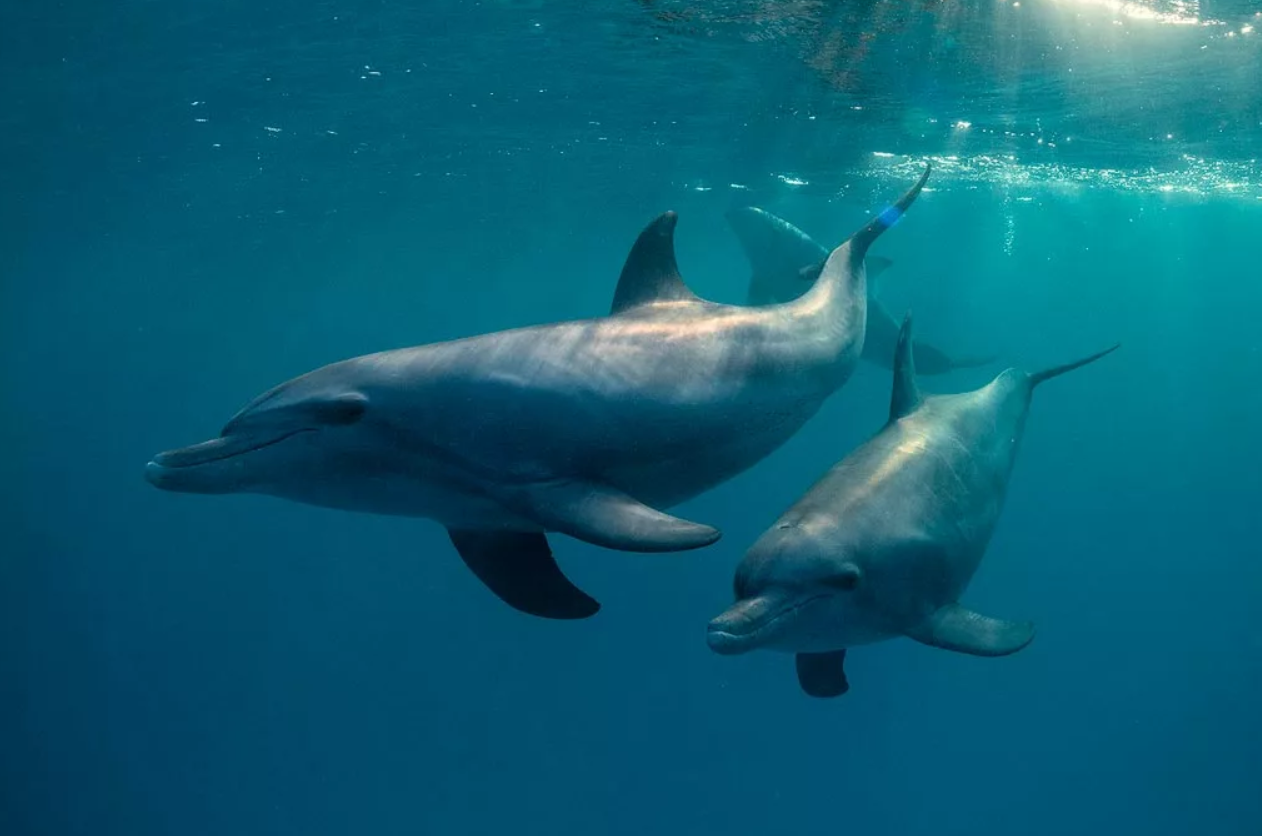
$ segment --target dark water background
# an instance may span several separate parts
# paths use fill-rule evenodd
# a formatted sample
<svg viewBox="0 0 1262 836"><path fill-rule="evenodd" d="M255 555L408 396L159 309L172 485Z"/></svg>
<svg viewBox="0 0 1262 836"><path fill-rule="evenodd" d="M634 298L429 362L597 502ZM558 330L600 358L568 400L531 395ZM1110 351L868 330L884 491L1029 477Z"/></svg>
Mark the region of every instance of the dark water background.
<svg viewBox="0 0 1262 836"><path fill-rule="evenodd" d="M0 116L0 392L0 834L764 834L1249 834L1262 833L1262 627L1258 624L1261 377L1262 33L1249 3L1161 4L1153 21L1118 3L661 3L135 2L16 3L0 12L5 109ZM140 475L153 452L207 437L256 392L317 365L360 353L605 311L630 241L658 211L678 209L680 267L701 295L736 302L748 272L721 213L734 202L759 202L834 244L902 188L926 158L938 162L931 190L879 247L896 262L882 294L892 309L914 308L920 333L962 352L1000 351L1008 363L1037 368L1123 341L1118 355L1039 390L1003 522L965 601L991 615L1033 619L1041 631L1030 649L1007 659L975 659L898 641L850 653L851 694L832 703L802 697L786 656L717 657L704 646L704 623L729 602L731 572L743 549L827 467L881 424L890 375L867 365L790 444L751 472L679 509L726 532L719 545L686 555L629 556L555 538L564 569L605 604L598 618L577 625L528 620L497 603L462 567L436 524L335 513L262 498L160 495ZM932 391L956 391L986 382L993 368L926 380Z"/></svg>

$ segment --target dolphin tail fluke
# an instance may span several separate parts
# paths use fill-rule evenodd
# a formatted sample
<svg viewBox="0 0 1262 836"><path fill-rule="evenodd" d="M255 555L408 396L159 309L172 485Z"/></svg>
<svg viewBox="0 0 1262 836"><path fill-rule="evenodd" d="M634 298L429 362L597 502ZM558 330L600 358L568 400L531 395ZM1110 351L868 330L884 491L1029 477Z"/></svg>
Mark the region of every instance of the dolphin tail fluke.
<svg viewBox="0 0 1262 836"><path fill-rule="evenodd" d="M999 355L993 354L986 355L968 355L952 357L948 357L949 366L949 370L953 370L977 368L994 364L1000 359Z"/></svg>
<svg viewBox="0 0 1262 836"><path fill-rule="evenodd" d="M865 264L868 282L872 285L886 272L893 266L893 260L887 257L875 256L868 256Z"/></svg>
<svg viewBox="0 0 1262 836"><path fill-rule="evenodd" d="M818 698L834 698L845 694L849 689L849 684L844 670L845 650L817 653L798 653L795 657L796 671L800 687L806 695Z"/></svg>
<svg viewBox="0 0 1262 836"><path fill-rule="evenodd" d="M635 552L665 552L689 550L710 545L722 536L716 528L678 518L652 508L609 486L589 482L565 481L526 486L516 491L514 496L506 497L507 503L548 529L606 548Z"/></svg>
<svg viewBox="0 0 1262 836"><path fill-rule="evenodd" d="M894 349L899 331L899 323L880 302L868 295L867 331L862 353L863 359L886 369L892 369L896 353ZM955 357L920 338L913 339L916 372L920 377L940 375L954 370L989 365L999 358L994 355L967 357ZM874 258L868 258L867 265L870 280Z"/></svg>
<svg viewBox="0 0 1262 836"><path fill-rule="evenodd" d="M557 565L544 533L462 530L451 529L448 534L464 562L485 585L504 602L519 611L542 618L570 620L592 617L601 606L571 582Z"/></svg>
<svg viewBox="0 0 1262 836"><path fill-rule="evenodd" d="M1035 387L1044 382L1094 362L1120 348L1120 342L1109 348L1073 362L1029 374L1031 386Z"/></svg>
<svg viewBox="0 0 1262 836"><path fill-rule="evenodd" d="M995 355L954 357L936 346L917 340L915 344L916 357L918 362L918 373L928 376L944 374L955 370L985 366L995 362L999 358Z"/></svg>
<svg viewBox="0 0 1262 836"><path fill-rule="evenodd" d="M796 226L758 207L741 207L727 212L725 217L737 238L751 266L751 278L746 301L752 305L789 301L802 293L817 276L829 251Z"/></svg>
<svg viewBox="0 0 1262 836"><path fill-rule="evenodd" d="M915 629L906 633L909 637L926 645L978 656L1001 656L1015 653L1029 644L1035 635L1032 623L1001 620L985 616L967 609L957 603L942 607Z"/></svg>

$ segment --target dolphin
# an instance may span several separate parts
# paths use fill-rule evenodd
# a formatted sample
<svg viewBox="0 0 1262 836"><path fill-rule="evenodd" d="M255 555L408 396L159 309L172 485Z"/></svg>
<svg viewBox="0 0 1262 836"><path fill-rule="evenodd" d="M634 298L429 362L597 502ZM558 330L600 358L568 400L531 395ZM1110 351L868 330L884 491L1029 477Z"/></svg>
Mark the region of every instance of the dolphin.
<svg viewBox="0 0 1262 836"><path fill-rule="evenodd" d="M847 648L905 636L931 646L982 656L1002 656L1022 649L1034 638L1033 624L988 617L969 610L958 601L979 565L1000 515L1034 390L1039 384L1103 357L1118 345L1069 364L1030 374L1009 368L981 389L960 394L923 397L916 386L910 316L899 331L889 420L883 429L833 467L754 544L737 568L734 585L736 602L708 625L708 645L719 654L738 654L761 648L794 653L800 687L810 696L833 698L849 690L843 664Z"/></svg>
<svg viewBox="0 0 1262 836"><path fill-rule="evenodd" d="M747 206L729 210L725 215L752 266L746 300L748 305L763 305L792 301L810 288L829 252L800 229L787 221L761 208ZM894 264L889 258L870 256L865 259L869 286L866 338L861 358L889 369L895 350L899 324L874 296L877 279ZM957 369L988 365L996 359L992 356L951 358L945 351L917 339L915 348L921 375L938 375Z"/></svg>
<svg viewBox="0 0 1262 836"><path fill-rule="evenodd" d="M145 470L150 483L165 490L198 493L260 493L333 509L434 519L447 528L453 545L469 568L501 600L526 614L563 620L591 617L600 605L564 576L545 536L554 531L609 549L642 552L682 551L710 545L721 535L712 527L663 512L745 471L787 441L852 374L864 341L867 309L864 258L870 245L908 210L929 176L929 168L902 197L832 252L812 288L793 303L757 308L716 304L694 296L678 273L674 248L675 212L666 212L643 229L627 257L608 316L528 327L357 357L323 367L276 386L241 409L213 440L156 455Z"/></svg>

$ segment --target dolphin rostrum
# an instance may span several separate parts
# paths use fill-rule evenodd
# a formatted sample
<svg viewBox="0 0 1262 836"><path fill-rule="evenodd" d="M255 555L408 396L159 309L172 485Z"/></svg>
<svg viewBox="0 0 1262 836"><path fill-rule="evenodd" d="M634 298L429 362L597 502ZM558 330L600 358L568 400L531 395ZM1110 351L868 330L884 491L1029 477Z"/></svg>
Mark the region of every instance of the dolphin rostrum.
<svg viewBox="0 0 1262 836"><path fill-rule="evenodd" d="M988 618L958 603L981 561L999 517L1035 387L1040 383L1103 357L1118 345L1073 363L1030 374L1010 368L978 391L923 398L916 384L910 321L907 317L899 333L889 420L882 430L839 462L765 532L744 557L735 574L735 604L708 624L708 643L719 654L736 654L762 648L794 653L800 686L809 696L835 697L849 690L843 664L847 648L905 635L928 645L980 656L1001 656L1023 649L1033 638L1032 624Z"/></svg>
<svg viewBox="0 0 1262 836"><path fill-rule="evenodd" d="M867 309L864 258L870 245L908 209L929 176L930 169L897 201L833 251L812 288L790 304L754 308L716 304L695 297L678 273L674 249L675 213L663 213L640 234L624 265L609 316L535 326L357 357L308 372L259 396L228 422L217 439L155 456L145 474L160 489L198 493L261 493L315 505L364 512L430 518L444 525L463 560L491 591L517 610L542 617L572 619L593 616L600 605L564 577L544 535L554 531L606 548L643 552L679 551L710 545L721 532L662 512L746 470L787 441L852 374L864 342Z"/></svg>
<svg viewBox="0 0 1262 836"><path fill-rule="evenodd" d="M795 225L759 207L743 207L729 210L726 217L751 265L751 275L747 293L747 305L761 305L786 302L798 298L811 286L828 255L828 251ZM899 327L897 322L875 296L877 279L894 264L890 259L871 255L866 260L869 288L866 338L861 358L888 369L894 356ZM915 349L921 375L939 375L956 369L982 366L993 362L994 357L950 357L945 351L917 339Z"/></svg>

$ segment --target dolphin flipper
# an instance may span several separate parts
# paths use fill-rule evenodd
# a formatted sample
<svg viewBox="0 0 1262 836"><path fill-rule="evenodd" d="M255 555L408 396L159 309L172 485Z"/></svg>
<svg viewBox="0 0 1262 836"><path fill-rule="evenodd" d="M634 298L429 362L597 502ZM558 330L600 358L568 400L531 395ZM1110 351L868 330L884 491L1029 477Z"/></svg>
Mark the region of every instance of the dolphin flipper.
<svg viewBox="0 0 1262 836"><path fill-rule="evenodd" d="M796 670L800 686L807 695L819 698L831 698L841 696L850 689L844 670L845 650L819 653L797 653L795 657Z"/></svg>
<svg viewBox="0 0 1262 836"><path fill-rule="evenodd" d="M942 607L914 630L907 633L909 637L927 645L978 656L1002 656L1017 652L1029 644L1034 636L1033 623L1000 620L982 615L955 603Z"/></svg>
<svg viewBox="0 0 1262 836"><path fill-rule="evenodd" d="M678 518L652 508L609 486L589 482L565 481L531 485L506 500L546 528L603 547L630 552L664 552L688 550L713 544L721 536L718 529Z"/></svg>
<svg viewBox="0 0 1262 836"><path fill-rule="evenodd" d="M545 535L541 533L450 529L449 536L466 565L490 590L511 607L527 614L545 618L571 620L592 617L600 608L600 604L583 592L565 577L555 560Z"/></svg>

